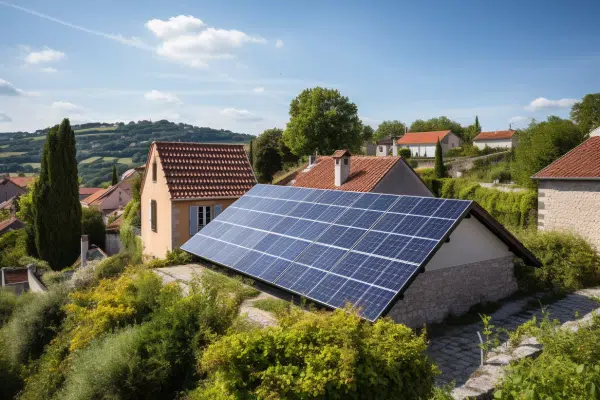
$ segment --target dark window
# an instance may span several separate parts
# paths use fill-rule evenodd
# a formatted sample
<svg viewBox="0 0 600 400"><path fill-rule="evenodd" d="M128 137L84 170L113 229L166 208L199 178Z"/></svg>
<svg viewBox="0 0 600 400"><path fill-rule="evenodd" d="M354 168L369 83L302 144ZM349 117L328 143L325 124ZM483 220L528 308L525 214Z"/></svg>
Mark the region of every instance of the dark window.
<svg viewBox="0 0 600 400"><path fill-rule="evenodd" d="M344 165L348 165L348 158L345 158L344 161Z"/></svg>
<svg viewBox="0 0 600 400"><path fill-rule="evenodd" d="M383 146L379 146L379 152L383 152Z"/></svg>
<svg viewBox="0 0 600 400"><path fill-rule="evenodd" d="M199 206L198 209L198 230L202 229L202 228L210 223L210 222L212 218L212 207L210 206Z"/></svg>
<svg viewBox="0 0 600 400"><path fill-rule="evenodd" d="M339 159L336 159L336 165L339 165Z"/></svg>
<svg viewBox="0 0 600 400"><path fill-rule="evenodd" d="M155 232L157 232L157 204L155 200L151 200L151 230Z"/></svg>
<svg viewBox="0 0 600 400"><path fill-rule="evenodd" d="M155 182L157 181L157 166L156 162L153 162L152 167L152 181Z"/></svg>

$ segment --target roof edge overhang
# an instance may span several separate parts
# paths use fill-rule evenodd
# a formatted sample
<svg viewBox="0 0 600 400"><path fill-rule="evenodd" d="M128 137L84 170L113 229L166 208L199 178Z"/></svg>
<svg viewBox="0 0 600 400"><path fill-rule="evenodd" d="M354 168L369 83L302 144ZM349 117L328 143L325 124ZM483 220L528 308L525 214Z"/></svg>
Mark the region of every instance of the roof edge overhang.
<svg viewBox="0 0 600 400"><path fill-rule="evenodd" d="M202 201L215 200L236 199L240 198L242 196L219 196L215 197L204 197L184 198L171 198L170 200L174 202L193 201Z"/></svg>
<svg viewBox="0 0 600 400"><path fill-rule="evenodd" d="M600 177L538 177L534 175L530 178L532 179L541 180L566 180L585 181L600 181Z"/></svg>
<svg viewBox="0 0 600 400"><path fill-rule="evenodd" d="M509 231L476 202L473 202L473 205L471 209L471 214L481 223L499 238L503 242L505 243L514 254L524 260L528 266L541 267L542 264L533 253L529 250Z"/></svg>

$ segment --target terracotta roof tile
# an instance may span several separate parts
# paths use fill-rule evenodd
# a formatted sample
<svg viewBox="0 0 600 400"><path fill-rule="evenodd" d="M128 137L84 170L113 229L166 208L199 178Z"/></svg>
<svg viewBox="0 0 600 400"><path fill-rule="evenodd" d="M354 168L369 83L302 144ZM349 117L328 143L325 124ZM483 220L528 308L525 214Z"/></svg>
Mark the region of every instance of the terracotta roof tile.
<svg viewBox="0 0 600 400"><path fill-rule="evenodd" d="M577 178L600 179L600 136L598 137L592 137L570 151L563 156L534 175L533 179L556 179L561 178L570 179Z"/></svg>
<svg viewBox="0 0 600 400"><path fill-rule="evenodd" d="M517 132L513 130L505 130L503 131L499 131L481 132L473 139L474 141L479 140L491 140L510 139Z"/></svg>
<svg viewBox="0 0 600 400"><path fill-rule="evenodd" d="M123 219L123 214L121 214L112 222L110 224L106 226L106 230L109 231L117 231L120 229Z"/></svg>
<svg viewBox="0 0 600 400"><path fill-rule="evenodd" d="M109 190L112 186L106 189L101 189L93 193L89 196L83 199L82 202L88 205L90 205L98 200L104 196Z"/></svg>
<svg viewBox="0 0 600 400"><path fill-rule="evenodd" d="M36 179L36 177L34 176L26 176L24 177L11 177L9 178L12 182L21 187L26 187Z"/></svg>
<svg viewBox="0 0 600 400"><path fill-rule="evenodd" d="M27 269L17 269L13 270L9 269L5 269L4 272L5 283L8 284L13 284L17 283L28 282L28 274Z"/></svg>
<svg viewBox="0 0 600 400"><path fill-rule="evenodd" d="M443 138L451 132L450 130L445 130L443 131L419 132L409 132L405 134L402 138L398 139L398 144L436 144L439 138L440 142Z"/></svg>
<svg viewBox="0 0 600 400"><path fill-rule="evenodd" d="M335 186L334 181L334 162L333 157L319 157L313 167L308 171L298 173L294 186L324 189L333 189L364 192L370 192L401 158L397 157L353 156L350 160L350 174L348 180L341 186Z"/></svg>
<svg viewBox="0 0 600 400"><path fill-rule="evenodd" d="M346 156L351 156L351 153L347 150L337 150L333 153L332 157L335 158L340 158Z"/></svg>
<svg viewBox="0 0 600 400"><path fill-rule="evenodd" d="M172 199L210 198L217 197L240 197L256 184L256 180L243 145L190 143L180 142L156 142L155 144L167 182L170 194Z"/></svg>
<svg viewBox="0 0 600 400"><path fill-rule="evenodd" d="M18 218L14 217L10 217L10 218L4 221L0 222L0 232L4 231L6 229L12 226L13 229L20 229L24 227L24 225Z"/></svg>
<svg viewBox="0 0 600 400"><path fill-rule="evenodd" d="M104 190L103 188L94 188L80 187L79 190L79 194L82 195L91 195L99 191Z"/></svg>

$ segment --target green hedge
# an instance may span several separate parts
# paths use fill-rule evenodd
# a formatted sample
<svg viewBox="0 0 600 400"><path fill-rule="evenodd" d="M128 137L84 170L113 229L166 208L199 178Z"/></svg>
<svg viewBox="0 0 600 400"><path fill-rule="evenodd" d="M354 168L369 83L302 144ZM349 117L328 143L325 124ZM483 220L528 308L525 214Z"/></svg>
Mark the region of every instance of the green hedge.
<svg viewBox="0 0 600 400"><path fill-rule="evenodd" d="M453 179L433 180L429 183L426 179L425 182L438 197L471 200L476 202L501 223L507 227L518 228L525 228L536 224L537 206L537 194L533 191L511 192L506 192L491 188L487 188L481 187L478 183L463 179ZM441 191L439 187L441 184Z"/></svg>

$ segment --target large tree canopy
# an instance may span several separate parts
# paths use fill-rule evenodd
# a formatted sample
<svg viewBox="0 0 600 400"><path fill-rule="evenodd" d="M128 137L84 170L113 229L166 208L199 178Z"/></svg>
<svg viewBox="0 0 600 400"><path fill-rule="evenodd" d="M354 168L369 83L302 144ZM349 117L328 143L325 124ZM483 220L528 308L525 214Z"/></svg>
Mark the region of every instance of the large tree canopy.
<svg viewBox="0 0 600 400"><path fill-rule="evenodd" d="M577 124L583 133L588 133L592 130L600 126L600 92L595 94L587 94L581 101L574 104L571 111L571 117Z"/></svg>
<svg viewBox="0 0 600 400"><path fill-rule="evenodd" d="M534 187L535 183L530 177L584 141L587 133L582 132L580 128L571 121L554 116L550 116L546 121L539 123L533 121L528 128L519 133L519 145L515 151L515 159L511 166L511 173L514 180L520 185L530 187Z"/></svg>
<svg viewBox="0 0 600 400"><path fill-rule="evenodd" d="M316 151L322 154L332 154L335 150L346 148L352 151L359 150L361 143L362 125L358 115L357 106L337 90L316 87L311 89L306 89L293 100L290 105L290 119L283 134L284 142L294 154L299 156L308 155Z"/></svg>
<svg viewBox="0 0 600 400"><path fill-rule="evenodd" d="M364 125L362 131L362 137L361 139L363 143L368 142L373 142L374 140L374 134L375 132L373 128L369 125Z"/></svg>
<svg viewBox="0 0 600 400"><path fill-rule="evenodd" d="M257 179L261 183L267 183L271 182L275 173L281 170L283 165L282 142L282 137L283 131L280 129L275 128L266 130L260 135L257 138L254 143L254 169Z"/></svg>
<svg viewBox="0 0 600 400"><path fill-rule="evenodd" d="M463 136L464 129L458 122L450 120L448 117L442 116L436 118L432 118L428 120L417 120L412 123L410 127L410 132L426 132L431 131L450 130L457 135L462 138Z"/></svg>
<svg viewBox="0 0 600 400"><path fill-rule="evenodd" d="M387 137L393 137L400 138L405 134L406 128L405 124L400 121L396 120L391 121L383 121L378 127L375 133L374 137L374 141L377 142Z"/></svg>

